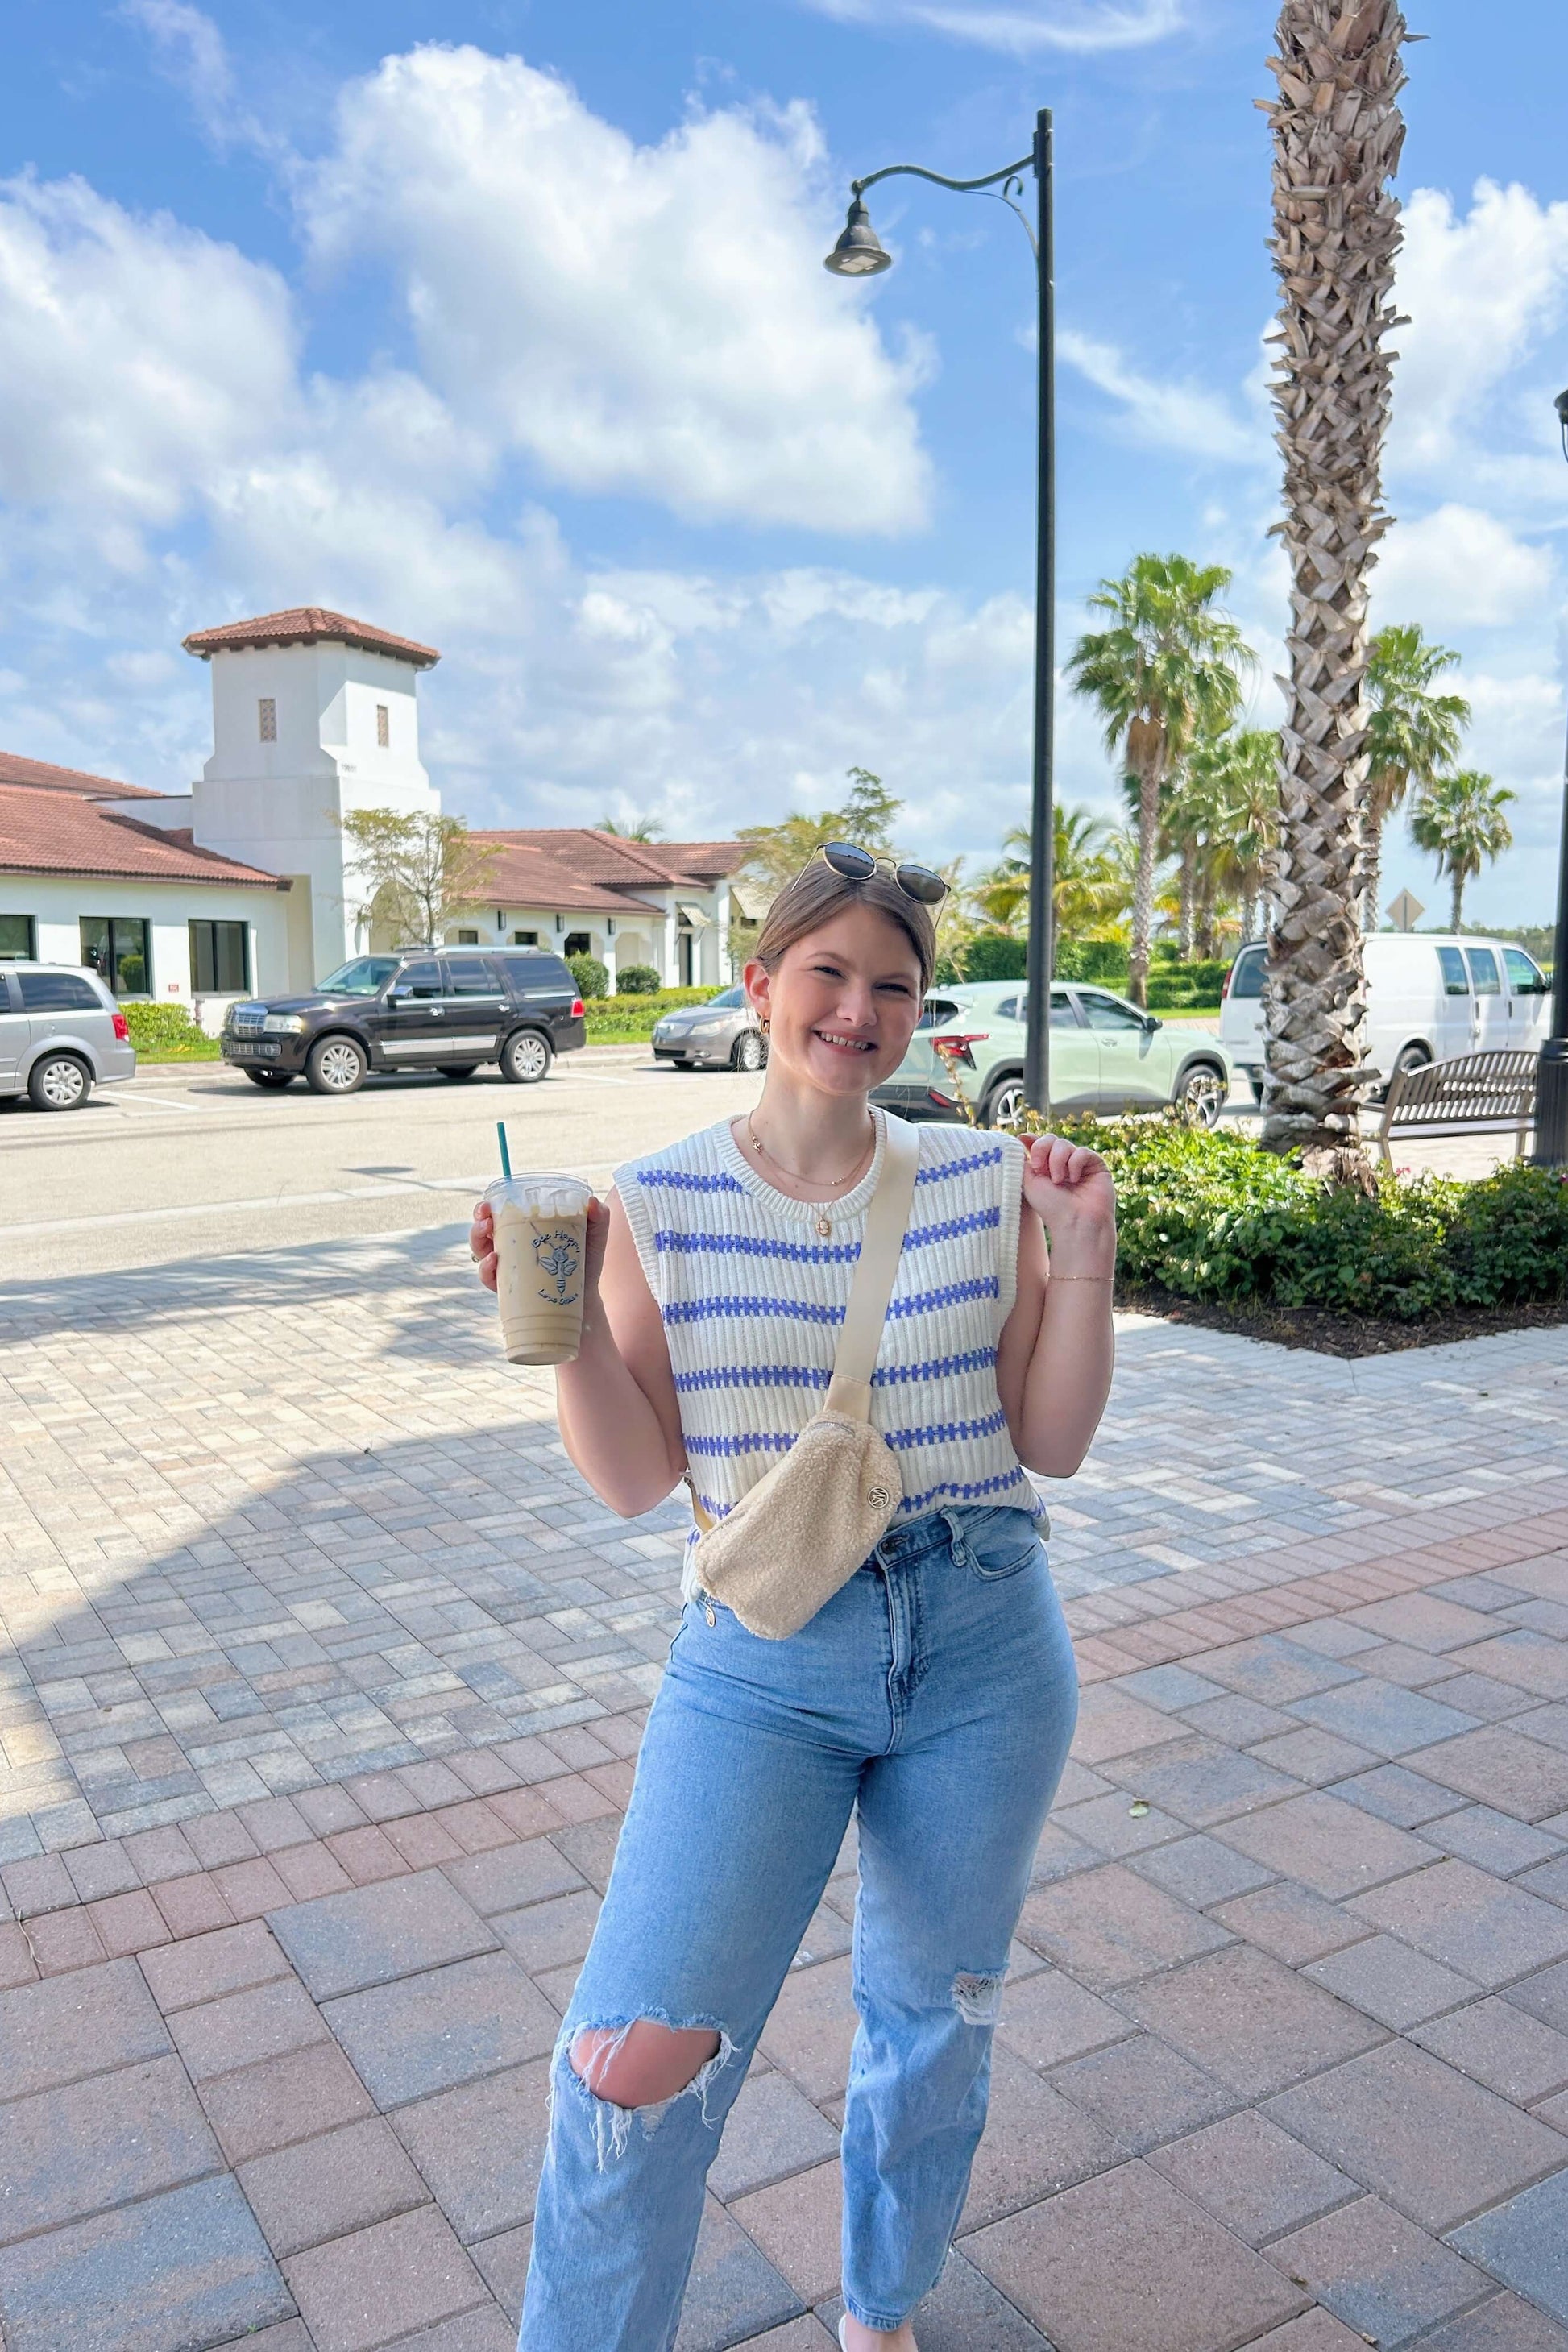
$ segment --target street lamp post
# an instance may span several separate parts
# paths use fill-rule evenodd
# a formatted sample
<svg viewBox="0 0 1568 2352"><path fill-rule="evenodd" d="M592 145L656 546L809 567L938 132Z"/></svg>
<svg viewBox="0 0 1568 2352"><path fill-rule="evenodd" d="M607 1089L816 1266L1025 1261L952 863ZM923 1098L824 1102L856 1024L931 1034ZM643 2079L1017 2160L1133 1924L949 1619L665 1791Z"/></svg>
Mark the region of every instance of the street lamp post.
<svg viewBox="0 0 1568 2352"><path fill-rule="evenodd" d="M1552 1036L1540 1049L1537 1070L1534 1159L1537 1164L1558 1167L1568 1165L1568 756L1566 752L1555 921ZM1562 430L1564 457L1568 458L1568 389L1556 397L1555 405Z"/></svg>
<svg viewBox="0 0 1568 2352"><path fill-rule="evenodd" d="M1054 230L1052 117L1048 108L1038 111L1031 152L1002 169L974 180L955 180L915 165L894 164L853 183L847 226L824 266L839 276L858 277L880 273L893 262L876 236L863 199L866 189L890 176L909 174L957 193L996 193L1022 219L1036 254L1038 282L1037 488L1034 723L1026 976L1027 1003L1024 1089L1028 1106L1044 1111L1049 1108L1048 1003L1052 967L1054 733L1055 478L1054 389ZM1016 201L1029 169L1037 180L1038 236Z"/></svg>

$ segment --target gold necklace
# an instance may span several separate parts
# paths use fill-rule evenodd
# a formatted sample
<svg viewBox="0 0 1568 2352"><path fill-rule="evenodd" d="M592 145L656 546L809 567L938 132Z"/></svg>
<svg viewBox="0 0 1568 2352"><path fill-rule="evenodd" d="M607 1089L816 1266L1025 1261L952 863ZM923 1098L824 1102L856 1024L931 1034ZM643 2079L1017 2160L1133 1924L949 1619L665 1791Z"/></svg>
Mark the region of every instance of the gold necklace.
<svg viewBox="0 0 1568 2352"><path fill-rule="evenodd" d="M833 1190L850 1182L858 1173L869 1150L874 1154L876 1141L876 1129L873 1118L868 1147L863 1147L851 1169L843 1176L833 1179L811 1180L790 1169L769 1151L757 1134L752 1115L748 1112L746 1121L748 1134L753 1148L759 1155L795 1182L810 1181L825 1182ZM831 1234L831 1220L824 1213L819 1213L816 1221L816 1232L825 1238Z"/></svg>

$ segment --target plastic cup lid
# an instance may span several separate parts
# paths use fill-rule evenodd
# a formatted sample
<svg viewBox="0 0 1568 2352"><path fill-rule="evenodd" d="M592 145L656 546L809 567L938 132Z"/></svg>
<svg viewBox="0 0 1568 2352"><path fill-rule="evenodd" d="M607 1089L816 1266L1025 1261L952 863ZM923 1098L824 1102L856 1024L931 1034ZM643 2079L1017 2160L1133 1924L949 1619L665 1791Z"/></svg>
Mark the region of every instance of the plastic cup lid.
<svg viewBox="0 0 1568 2352"><path fill-rule="evenodd" d="M535 1216L567 1216L584 1213L593 1197L592 1187L583 1181L562 1171L522 1171L491 1181L483 1196L494 1208L506 1202Z"/></svg>

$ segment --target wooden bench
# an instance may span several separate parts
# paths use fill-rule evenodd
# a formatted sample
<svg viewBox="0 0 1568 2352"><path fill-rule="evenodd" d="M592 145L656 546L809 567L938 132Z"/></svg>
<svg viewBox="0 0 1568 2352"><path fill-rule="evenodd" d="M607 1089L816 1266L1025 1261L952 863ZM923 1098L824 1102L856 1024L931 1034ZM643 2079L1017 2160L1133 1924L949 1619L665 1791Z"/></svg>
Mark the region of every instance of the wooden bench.
<svg viewBox="0 0 1568 2352"><path fill-rule="evenodd" d="M1384 1162L1392 1165L1390 1138L1439 1137L1455 1133L1515 1132L1515 1158L1522 1157L1526 1135L1533 1122L1537 1055L1531 1049L1492 1049L1424 1066L1396 1074L1388 1087L1376 1142Z"/></svg>

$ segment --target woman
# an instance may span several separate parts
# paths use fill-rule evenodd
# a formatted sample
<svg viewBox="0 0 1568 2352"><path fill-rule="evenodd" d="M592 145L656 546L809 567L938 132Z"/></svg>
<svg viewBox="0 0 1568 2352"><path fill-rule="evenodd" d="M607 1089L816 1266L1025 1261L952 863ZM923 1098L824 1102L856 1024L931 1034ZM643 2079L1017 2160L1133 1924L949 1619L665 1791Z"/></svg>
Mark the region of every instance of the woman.
<svg viewBox="0 0 1568 2352"><path fill-rule="evenodd" d="M1037 1533L1037 1503L1025 1470L1069 1476L1083 1458L1110 1391L1115 1200L1105 1163L1081 1146L925 1126L911 1217L878 1359L872 1421L898 1454L905 1499L877 1550L797 1633L762 1640L704 1591L689 1554L683 1613L647 1725L605 1902L554 2053L552 2119L521 2324L521 2352L668 2352L723 2120L854 1816L860 1856L852 1970L858 2018L843 2128L845 2352L916 2352L910 2314L941 2273L984 2118L992 2037L1011 1936L1075 1722L1077 1685L1069 1643ZM822 1401L868 1205L881 1171L885 1126L866 1097L904 1058L931 973L940 877L832 844L775 898L743 980L772 1050L757 1109L620 1169L610 1205L593 1204L582 1353L557 1371L560 1427L571 1459L606 1504L628 1517L658 1504L688 1472L708 1512L720 1517L775 1462ZM485 1283L496 1281L489 1212L479 1209L470 1241Z"/></svg>

